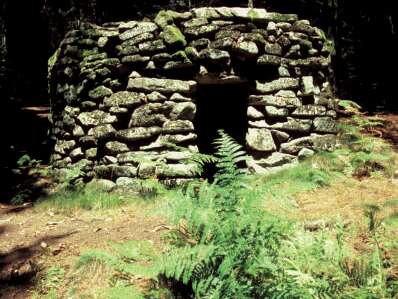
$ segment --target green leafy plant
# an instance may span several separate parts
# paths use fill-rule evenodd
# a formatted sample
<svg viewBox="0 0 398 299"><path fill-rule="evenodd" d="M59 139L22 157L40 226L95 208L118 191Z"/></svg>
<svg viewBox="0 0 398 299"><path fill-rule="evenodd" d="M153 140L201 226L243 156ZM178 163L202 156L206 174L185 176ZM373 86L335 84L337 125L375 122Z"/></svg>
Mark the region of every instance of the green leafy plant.
<svg viewBox="0 0 398 299"><path fill-rule="evenodd" d="M41 161L36 159L32 159L28 154L24 154L18 159L16 164L17 164L18 167L32 167L36 166L41 163Z"/></svg>
<svg viewBox="0 0 398 299"><path fill-rule="evenodd" d="M327 171L319 167L320 160L311 160L281 174L275 174L265 178L264 186L252 189L247 183L247 179L238 166L245 156L239 145L225 133L221 132L215 143L217 147L218 169L213 183L190 184L185 192L177 193L170 206L171 216L176 226L173 236L170 250L155 263L161 279L165 278L169 285L173 285L185 290L180 296L191 298L358 298L392 298L396 293L387 283L385 272L377 250L367 257L356 257L346 245L344 224L336 225L336 233L332 233L325 228L316 233L307 232L300 227L267 212L261 208L264 192L270 192L272 184L283 184L287 178L293 182L306 181L296 190L306 190L325 185L330 179L330 172L337 167L342 167L330 162ZM318 166L309 167L312 163Z"/></svg>

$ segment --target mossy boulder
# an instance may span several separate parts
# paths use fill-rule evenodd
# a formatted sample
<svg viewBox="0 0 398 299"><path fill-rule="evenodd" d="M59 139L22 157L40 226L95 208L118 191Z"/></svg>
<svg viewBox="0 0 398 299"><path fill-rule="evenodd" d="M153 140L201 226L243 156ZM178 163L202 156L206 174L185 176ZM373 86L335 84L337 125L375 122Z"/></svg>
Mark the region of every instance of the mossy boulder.
<svg viewBox="0 0 398 299"><path fill-rule="evenodd" d="M162 37L166 44L175 47L185 47L187 44L185 37L178 27L174 25L168 25L164 27L164 31L162 33Z"/></svg>
<svg viewBox="0 0 398 299"><path fill-rule="evenodd" d="M159 27L164 28L168 25L170 25L174 23L172 15L167 11L163 10L157 14L157 15L154 21Z"/></svg>

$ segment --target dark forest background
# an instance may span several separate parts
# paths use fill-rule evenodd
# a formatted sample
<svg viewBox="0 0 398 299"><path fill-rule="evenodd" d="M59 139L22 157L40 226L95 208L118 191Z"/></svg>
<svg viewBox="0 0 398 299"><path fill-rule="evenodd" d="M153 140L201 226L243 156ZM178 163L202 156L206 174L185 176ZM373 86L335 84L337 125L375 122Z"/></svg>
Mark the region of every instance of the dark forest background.
<svg viewBox="0 0 398 299"><path fill-rule="evenodd" d="M2 116L0 118L1 138L0 169L4 169L4 165L16 160L23 150L36 151L39 158L44 159L48 156L46 152L46 128L38 124L30 124L30 115L23 112L22 106L48 106L49 100L47 94L47 61L57 48L64 34L84 21L100 24L105 22L152 17L161 9L171 9L181 11L200 6L248 6L247 1L235 0L0 0L0 95ZM397 23L397 11L392 0L367 1L337 0L254 0L254 7L264 7L270 11L298 14L300 18L308 19L315 25L323 29L334 43L335 51L333 59L334 69L334 83L336 95L341 98L354 100L371 112L381 110L396 111L398 107L396 96L396 83Z"/></svg>

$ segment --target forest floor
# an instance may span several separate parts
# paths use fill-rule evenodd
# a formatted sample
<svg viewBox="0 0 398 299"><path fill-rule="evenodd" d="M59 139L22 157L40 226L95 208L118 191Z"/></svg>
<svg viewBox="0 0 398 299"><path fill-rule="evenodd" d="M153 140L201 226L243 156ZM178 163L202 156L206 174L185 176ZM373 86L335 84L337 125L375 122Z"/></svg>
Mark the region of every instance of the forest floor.
<svg viewBox="0 0 398 299"><path fill-rule="evenodd" d="M83 274L76 271L76 263L84 252L91 249L103 249L112 248L113 244L132 241L148 243L157 254L161 253L166 245L163 236L170 228L164 218L157 213L162 207L162 197L151 200L135 200L113 207L103 209L92 208L87 210L83 208L59 209L57 205L28 203L17 206L0 204L0 299L15 298L104 298L97 292L107 283L108 277L102 273L105 269L99 269ZM356 229L350 241L356 251L367 250L369 240L366 234L366 219L363 215L363 204L382 204L393 199L398 199L398 179L396 169L398 169L398 115L383 114L375 116L383 121L384 125L368 128L366 133L383 138L392 144L394 151L395 173L388 177L379 176L348 177L333 181L327 186L293 194L295 205L294 210L276 202L269 210L282 211L287 217L307 223L310 228L318 225L320 221L326 226L331 217L338 215L343 219L345 224ZM139 277L133 282L144 289L149 282ZM384 252L398 261L398 248ZM398 226L390 233L389 238L398 239ZM55 270L55 274L50 274L49 269ZM398 276L398 265L394 267ZM51 289L55 289L57 293L52 293Z"/></svg>

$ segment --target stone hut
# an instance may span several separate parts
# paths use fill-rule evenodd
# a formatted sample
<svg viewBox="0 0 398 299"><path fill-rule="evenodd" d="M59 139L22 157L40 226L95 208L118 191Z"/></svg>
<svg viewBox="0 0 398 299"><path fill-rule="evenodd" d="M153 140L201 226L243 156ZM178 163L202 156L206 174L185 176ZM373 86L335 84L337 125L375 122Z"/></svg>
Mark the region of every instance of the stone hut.
<svg viewBox="0 0 398 299"><path fill-rule="evenodd" d="M251 157L247 162L247 170L262 174L273 168L291 164L312 154L316 149L330 146L336 129L336 112L328 77L330 66L330 46L321 30L310 25L308 21L298 19L297 15L273 13L260 9L217 7L205 7L182 13L162 10L153 21L135 21L108 23L101 25L83 24L80 29L67 33L57 53L58 57L51 71L50 87L52 99L52 137L55 143L51 163L57 168L66 168L79 165L89 179L94 176L114 180L122 177L135 178L184 179L193 177L193 165L189 162L192 152L211 153L213 140L218 129L222 128L244 146Z"/></svg>

